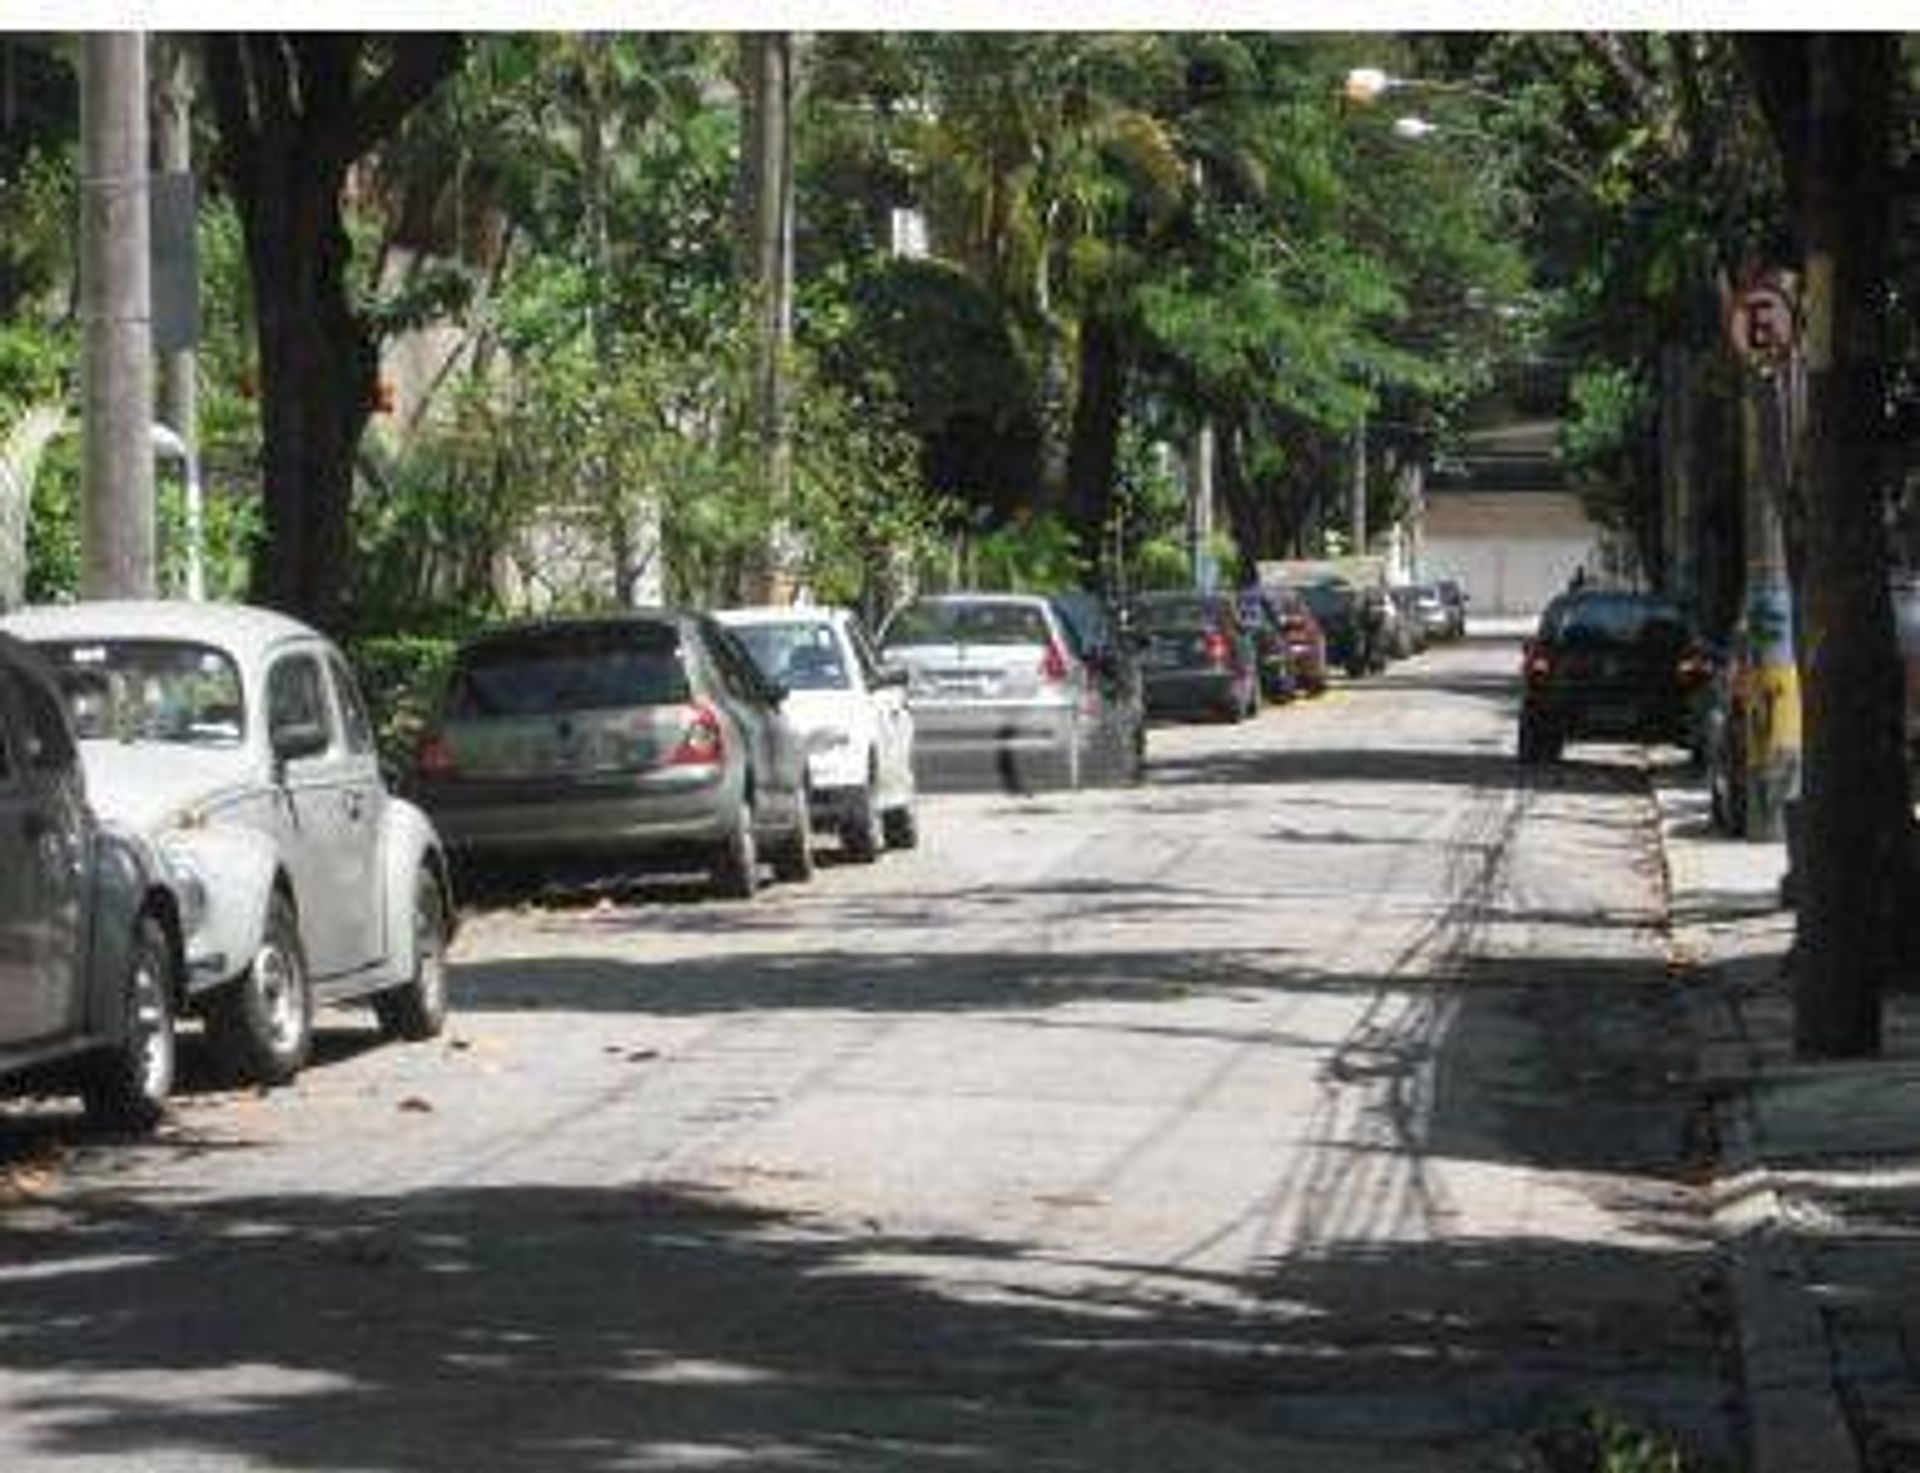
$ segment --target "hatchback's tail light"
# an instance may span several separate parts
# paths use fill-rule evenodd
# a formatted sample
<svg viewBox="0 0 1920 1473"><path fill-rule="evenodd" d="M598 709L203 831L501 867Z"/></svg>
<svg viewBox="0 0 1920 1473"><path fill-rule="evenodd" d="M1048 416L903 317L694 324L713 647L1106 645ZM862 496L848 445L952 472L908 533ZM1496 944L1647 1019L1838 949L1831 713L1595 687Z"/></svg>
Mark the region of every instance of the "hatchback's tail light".
<svg viewBox="0 0 1920 1473"><path fill-rule="evenodd" d="M1068 680L1070 672L1064 651L1057 642L1050 641L1046 647L1040 666L1040 672L1043 679L1051 683L1063 683Z"/></svg>
<svg viewBox="0 0 1920 1473"><path fill-rule="evenodd" d="M679 742L667 759L669 765L692 765L707 766L721 763L725 754L724 728L716 711L706 703L700 702L688 707L688 719Z"/></svg>
<svg viewBox="0 0 1920 1473"><path fill-rule="evenodd" d="M1710 681L1713 672L1710 660L1700 650L1688 650L1680 657L1676 669L1677 680L1683 688L1693 689Z"/></svg>
<svg viewBox="0 0 1920 1473"><path fill-rule="evenodd" d="M457 774L458 764L452 746L443 733L430 727L419 735L415 750L415 767L421 777L432 780L449 778Z"/></svg>
<svg viewBox="0 0 1920 1473"><path fill-rule="evenodd" d="M1203 654L1209 664L1224 669L1230 662L1230 645L1225 635L1216 629L1206 634L1203 643Z"/></svg>
<svg viewBox="0 0 1920 1473"><path fill-rule="evenodd" d="M1523 660L1523 676L1530 685L1544 684L1552 674L1553 664L1549 650L1544 645L1530 641L1526 648Z"/></svg>

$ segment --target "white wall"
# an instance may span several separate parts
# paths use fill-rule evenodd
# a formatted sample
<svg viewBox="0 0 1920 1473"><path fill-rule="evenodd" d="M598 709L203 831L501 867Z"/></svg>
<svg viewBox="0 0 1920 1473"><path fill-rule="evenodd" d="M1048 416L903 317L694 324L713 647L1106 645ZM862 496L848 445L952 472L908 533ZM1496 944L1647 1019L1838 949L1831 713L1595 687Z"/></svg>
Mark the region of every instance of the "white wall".
<svg viewBox="0 0 1920 1473"><path fill-rule="evenodd" d="M1532 615L1567 585L1575 570L1584 566L1591 574L1606 566L1602 531L1588 519L1576 493L1506 491L1498 492L1438 491L1427 491L1418 573L1423 580L1454 577L1468 591L1470 612L1479 615Z"/></svg>

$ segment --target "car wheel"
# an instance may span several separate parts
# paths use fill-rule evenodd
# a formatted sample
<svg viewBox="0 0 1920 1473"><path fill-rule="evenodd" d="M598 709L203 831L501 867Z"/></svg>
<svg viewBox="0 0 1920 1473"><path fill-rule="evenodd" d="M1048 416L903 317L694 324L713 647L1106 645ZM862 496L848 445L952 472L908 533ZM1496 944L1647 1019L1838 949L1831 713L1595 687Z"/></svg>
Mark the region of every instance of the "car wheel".
<svg viewBox="0 0 1920 1473"><path fill-rule="evenodd" d="M750 796L743 796L736 815L734 827L721 843L711 867L710 878L712 891L721 898L752 899L759 888L759 858L756 838L754 805Z"/></svg>
<svg viewBox="0 0 1920 1473"><path fill-rule="evenodd" d="M770 858L775 877L783 883L804 883L813 877L815 869L809 795L804 785L797 796L797 814L793 827Z"/></svg>
<svg viewBox="0 0 1920 1473"><path fill-rule="evenodd" d="M293 903L283 892L276 891L270 901L262 942L243 976L210 998L206 1022L212 1052L226 1072L261 1085L278 1085L290 1081L307 1061L311 1046L313 1000Z"/></svg>
<svg viewBox="0 0 1920 1473"><path fill-rule="evenodd" d="M852 862L865 864L875 862L887 842L874 790L870 783L856 792L840 827L840 837L844 852Z"/></svg>
<svg viewBox="0 0 1920 1473"><path fill-rule="evenodd" d="M916 805L911 798L906 805L885 811L883 818L885 841L889 847L901 850L910 850L916 848L919 842L919 830Z"/></svg>
<svg viewBox="0 0 1920 1473"><path fill-rule="evenodd" d="M416 877L414 911L414 972L407 984L376 994L371 1001L382 1031L389 1037L409 1041L422 1041L437 1036L444 1028L448 1007L446 950L448 929L446 901L441 886L430 870L423 866Z"/></svg>
<svg viewBox="0 0 1920 1473"><path fill-rule="evenodd" d="M173 1002L173 954L165 931L153 916L143 916L135 928L123 980L124 1032L117 1044L91 1062L81 1082L85 1110L95 1122L109 1129L146 1133L162 1120L175 1075L177 1048Z"/></svg>
<svg viewBox="0 0 1920 1473"><path fill-rule="evenodd" d="M1560 755L1561 741L1541 720L1522 718L1518 738L1518 758L1522 764L1531 766L1552 762Z"/></svg>

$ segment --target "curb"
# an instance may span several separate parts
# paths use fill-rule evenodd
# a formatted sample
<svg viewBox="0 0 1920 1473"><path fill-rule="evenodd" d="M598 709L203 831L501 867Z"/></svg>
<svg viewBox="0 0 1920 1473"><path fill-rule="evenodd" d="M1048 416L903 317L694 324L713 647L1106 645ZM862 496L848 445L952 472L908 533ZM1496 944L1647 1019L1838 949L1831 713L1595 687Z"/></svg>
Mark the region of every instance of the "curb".
<svg viewBox="0 0 1920 1473"><path fill-rule="evenodd" d="M1738 1003L1717 981L1713 959L1693 956L1682 935L1669 932L1673 970L1693 973L1693 985L1684 995L1700 1084L1709 1096L1717 1142L1710 1211L1713 1232L1723 1254L1745 1405L1750 1473L1862 1473L1861 1455L1836 1384L1835 1356L1824 1317L1815 1299L1804 1260L1761 1150L1751 1087L1759 1074L1759 1058ZM1654 774L1651 781L1669 908L1673 899L1671 854L1676 818L1670 789Z"/></svg>

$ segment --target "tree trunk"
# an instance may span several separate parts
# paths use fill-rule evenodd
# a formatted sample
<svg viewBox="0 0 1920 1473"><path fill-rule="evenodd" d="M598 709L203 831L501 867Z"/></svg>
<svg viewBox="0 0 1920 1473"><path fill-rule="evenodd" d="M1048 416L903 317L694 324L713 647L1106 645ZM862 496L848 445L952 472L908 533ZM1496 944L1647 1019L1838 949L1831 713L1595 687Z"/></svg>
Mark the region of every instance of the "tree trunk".
<svg viewBox="0 0 1920 1473"><path fill-rule="evenodd" d="M1091 315L1082 322L1079 337L1078 393L1075 398L1067 468L1067 511L1089 566L1098 568L1105 562L1123 415L1126 368L1122 338L1116 324L1109 318Z"/></svg>
<svg viewBox="0 0 1920 1473"><path fill-rule="evenodd" d="M349 33L212 33L203 41L208 92L222 140L215 159L240 215L254 296L263 436L263 530L252 568L252 598L337 632L345 620L352 485L356 455L377 387L378 345L372 330L352 308L347 278L352 249L343 221L342 195L350 166L385 137L459 65L463 43L452 37L413 32L384 42L385 67L368 70L369 39Z"/></svg>
<svg viewBox="0 0 1920 1473"><path fill-rule="evenodd" d="M347 305L346 272L352 251L336 203L341 180L315 177L291 157L264 156L252 187L238 196L256 294L265 489L262 541L253 561L251 597L256 602L297 615L323 629L338 630L343 623L354 459L376 392L378 358L372 337Z"/></svg>
<svg viewBox="0 0 1920 1473"><path fill-rule="evenodd" d="M1806 1057L1852 1057L1879 1052L1882 998L1895 972L1900 911L1910 904L1912 823L1901 737L1902 694L1888 589L1885 529L1884 325L1880 300L1887 258L1891 107L1898 42L1888 36L1780 37L1746 43L1762 102L1781 148L1805 255L1807 420L1803 470L1805 506L1803 796L1799 824L1795 1047Z"/></svg>
<svg viewBox="0 0 1920 1473"><path fill-rule="evenodd" d="M1237 579L1242 585L1256 582L1259 561L1281 551L1276 534L1276 505L1248 472L1245 451L1247 437L1242 424L1228 421L1221 428L1221 491L1238 556Z"/></svg>

